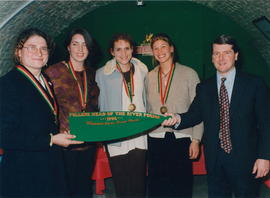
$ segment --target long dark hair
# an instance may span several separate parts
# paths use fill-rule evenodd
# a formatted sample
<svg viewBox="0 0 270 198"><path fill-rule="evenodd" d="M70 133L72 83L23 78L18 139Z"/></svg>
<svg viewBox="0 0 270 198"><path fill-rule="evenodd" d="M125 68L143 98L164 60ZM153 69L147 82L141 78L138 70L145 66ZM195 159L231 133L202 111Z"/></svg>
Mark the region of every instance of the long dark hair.
<svg viewBox="0 0 270 198"><path fill-rule="evenodd" d="M85 41L86 47L89 53L88 52L88 57L86 58L85 63L86 66L90 66L91 62L90 64L91 61L90 61L93 48L93 39L89 32L85 29L81 28L77 28L72 30L71 30L67 36L64 43L66 51L66 61L69 61L70 57L70 55L67 49L70 44L71 44L71 39L72 41L73 36L77 34L82 35Z"/></svg>

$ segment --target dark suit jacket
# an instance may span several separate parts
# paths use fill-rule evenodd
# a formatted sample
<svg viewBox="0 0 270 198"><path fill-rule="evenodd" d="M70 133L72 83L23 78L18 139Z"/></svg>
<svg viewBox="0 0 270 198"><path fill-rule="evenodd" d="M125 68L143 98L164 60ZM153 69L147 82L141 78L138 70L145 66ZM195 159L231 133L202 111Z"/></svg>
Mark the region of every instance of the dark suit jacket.
<svg viewBox="0 0 270 198"><path fill-rule="evenodd" d="M230 130L233 149L230 155L231 159L232 165L236 171L246 171L251 172L254 163L257 158L270 160L270 101L269 90L262 80L256 77L242 73L237 70L232 93L230 107ZM212 170L215 165L217 157L217 152L220 147L219 140L219 111L218 92L216 76L198 84L195 98L187 113L181 114L181 123L179 128L186 128L204 121L204 133L203 140L205 147L205 152L206 162L208 173Z"/></svg>
<svg viewBox="0 0 270 198"><path fill-rule="evenodd" d="M0 79L0 131L1 143L0 147L4 149L4 153L0 168L0 191L2 196L31 197L42 196L44 197L62 195L66 194L64 167L62 159L62 152L60 148L56 146L50 147L50 133L57 133L57 126L54 122L54 116L45 100L31 82L22 74L18 70L14 69Z"/></svg>

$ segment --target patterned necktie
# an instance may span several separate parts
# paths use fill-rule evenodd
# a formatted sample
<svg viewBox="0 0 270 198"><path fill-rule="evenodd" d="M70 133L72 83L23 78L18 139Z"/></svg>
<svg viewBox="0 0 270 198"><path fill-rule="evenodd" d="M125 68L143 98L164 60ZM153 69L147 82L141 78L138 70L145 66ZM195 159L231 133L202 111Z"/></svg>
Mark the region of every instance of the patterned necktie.
<svg viewBox="0 0 270 198"><path fill-rule="evenodd" d="M220 94L219 98L220 110L220 131L219 135L221 147L226 153L230 153L232 149L232 145L230 135L230 127L229 108L229 102L228 93L224 83L226 79L227 78L221 78Z"/></svg>

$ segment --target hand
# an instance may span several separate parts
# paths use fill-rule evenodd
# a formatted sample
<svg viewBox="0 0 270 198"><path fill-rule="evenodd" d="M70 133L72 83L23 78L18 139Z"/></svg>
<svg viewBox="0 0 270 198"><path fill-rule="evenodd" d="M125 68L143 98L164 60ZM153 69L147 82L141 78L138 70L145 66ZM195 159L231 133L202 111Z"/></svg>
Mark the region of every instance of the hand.
<svg viewBox="0 0 270 198"><path fill-rule="evenodd" d="M192 141L189 148L189 159L196 159L199 155L200 149L199 145L200 145L198 140L192 140Z"/></svg>
<svg viewBox="0 0 270 198"><path fill-rule="evenodd" d="M70 134L70 130L64 130L63 133L66 134Z"/></svg>
<svg viewBox="0 0 270 198"><path fill-rule="evenodd" d="M52 136L52 143L60 146L67 147L70 145L79 144L85 143L83 141L79 141L73 140L71 140L77 137L74 135L73 135L66 133L59 133L57 134Z"/></svg>
<svg viewBox="0 0 270 198"><path fill-rule="evenodd" d="M256 174L255 178L260 178L266 176L268 174L270 166L270 164L269 160L259 159L258 158L255 162L253 169L253 170L252 174Z"/></svg>
<svg viewBox="0 0 270 198"><path fill-rule="evenodd" d="M179 115L177 114L169 113L165 113L164 116L166 117L171 116L170 118L163 121L161 125L164 126L173 126L177 123L180 123L181 121L181 119Z"/></svg>

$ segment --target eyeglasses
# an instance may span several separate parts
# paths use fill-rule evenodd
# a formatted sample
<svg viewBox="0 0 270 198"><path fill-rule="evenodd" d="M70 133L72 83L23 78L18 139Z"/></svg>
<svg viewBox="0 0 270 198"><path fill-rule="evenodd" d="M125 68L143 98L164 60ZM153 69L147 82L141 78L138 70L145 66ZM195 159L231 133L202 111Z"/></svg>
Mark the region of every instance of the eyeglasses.
<svg viewBox="0 0 270 198"><path fill-rule="evenodd" d="M29 53L34 53L32 54L37 53L40 51L42 55L47 55L49 53L49 49L46 47L37 48L36 46L32 45L28 46L24 46L23 48L26 48Z"/></svg>

